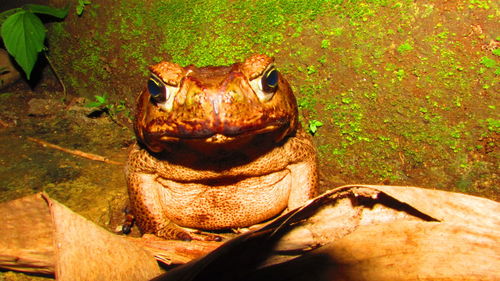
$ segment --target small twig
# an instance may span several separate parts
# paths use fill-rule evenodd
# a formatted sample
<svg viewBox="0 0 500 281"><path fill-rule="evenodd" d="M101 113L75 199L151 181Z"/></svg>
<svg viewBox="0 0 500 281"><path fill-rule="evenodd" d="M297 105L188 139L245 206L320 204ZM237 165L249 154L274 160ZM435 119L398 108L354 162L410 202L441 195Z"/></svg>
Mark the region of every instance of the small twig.
<svg viewBox="0 0 500 281"><path fill-rule="evenodd" d="M39 144L43 146L45 146L78 156L92 160L104 162L110 164L119 165L123 165L123 163L111 160L99 155L83 152L79 150L76 150L64 148L60 146L53 144L47 142L36 138L31 137L27 137L27 139L31 141Z"/></svg>
<svg viewBox="0 0 500 281"><path fill-rule="evenodd" d="M63 89L63 96L66 97L66 89L65 85L59 76L56 70L48 56L45 50L43 53L52 71L59 82Z"/></svg>

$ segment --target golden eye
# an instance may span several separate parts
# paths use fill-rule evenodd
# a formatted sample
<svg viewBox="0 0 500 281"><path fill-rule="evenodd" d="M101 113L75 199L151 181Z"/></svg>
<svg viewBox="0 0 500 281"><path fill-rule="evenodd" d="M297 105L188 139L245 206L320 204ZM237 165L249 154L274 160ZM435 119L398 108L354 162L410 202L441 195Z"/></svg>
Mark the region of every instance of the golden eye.
<svg viewBox="0 0 500 281"><path fill-rule="evenodd" d="M152 99L157 103L162 103L166 101L168 97L168 90L165 84L156 77L152 75L147 84L147 87Z"/></svg>
<svg viewBox="0 0 500 281"><path fill-rule="evenodd" d="M278 85L279 78L279 74L277 70L273 67L271 67L262 77L262 89L266 92L274 92L276 89Z"/></svg>
<svg viewBox="0 0 500 281"><path fill-rule="evenodd" d="M280 75L278 71L272 63L265 68L260 75L249 81L250 84L254 92L258 98L260 102L265 102L270 101L277 92L279 87Z"/></svg>

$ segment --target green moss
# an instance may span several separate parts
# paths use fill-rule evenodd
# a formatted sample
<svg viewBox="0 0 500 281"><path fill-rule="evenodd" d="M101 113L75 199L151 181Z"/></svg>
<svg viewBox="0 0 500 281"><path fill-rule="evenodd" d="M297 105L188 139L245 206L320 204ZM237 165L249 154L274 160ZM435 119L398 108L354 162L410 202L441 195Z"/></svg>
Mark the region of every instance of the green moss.
<svg viewBox="0 0 500 281"><path fill-rule="evenodd" d="M442 32L436 35L436 37L440 38L441 39L447 39L449 35L449 32L447 31L443 31L445 32Z"/></svg>
<svg viewBox="0 0 500 281"><path fill-rule="evenodd" d="M470 9L474 9L478 8L487 10L490 9L491 5L491 0L469 0L468 3L469 3L468 8Z"/></svg>
<svg viewBox="0 0 500 281"><path fill-rule="evenodd" d="M329 47L330 45L330 41L326 39L325 39L323 40L322 40L321 44L321 48L325 49Z"/></svg>
<svg viewBox="0 0 500 281"><path fill-rule="evenodd" d="M484 55L481 59L481 65L482 63L485 67L489 68L492 68L496 66L496 61L492 59L485 56Z"/></svg>
<svg viewBox="0 0 500 281"><path fill-rule="evenodd" d="M500 133L500 119L488 118L486 120L482 120L479 122L482 122L486 124L487 128L490 132L499 133Z"/></svg>
<svg viewBox="0 0 500 281"><path fill-rule="evenodd" d="M405 72L404 69L399 69L395 72L397 80L402 81L405 76Z"/></svg>
<svg viewBox="0 0 500 281"><path fill-rule="evenodd" d="M314 65L310 65L305 69L307 69L306 73L309 75L317 73L317 70L315 66Z"/></svg>
<svg viewBox="0 0 500 281"><path fill-rule="evenodd" d="M397 48L397 50L399 53L403 53L408 51L413 50L413 47L410 42L406 42L402 44Z"/></svg>

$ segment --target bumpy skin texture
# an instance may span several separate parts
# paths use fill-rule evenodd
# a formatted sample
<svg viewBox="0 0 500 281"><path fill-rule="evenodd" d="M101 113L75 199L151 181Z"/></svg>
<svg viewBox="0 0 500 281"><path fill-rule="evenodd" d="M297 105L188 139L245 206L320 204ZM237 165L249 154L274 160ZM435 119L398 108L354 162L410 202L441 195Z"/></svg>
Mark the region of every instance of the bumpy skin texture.
<svg viewBox="0 0 500 281"><path fill-rule="evenodd" d="M277 215L287 208L295 208L317 194L317 174L316 153L310 137L298 124L296 101L288 84L281 74L273 73L273 59L263 55L255 55L242 62L230 66L197 68L193 66L181 67L173 63L163 62L150 68L152 74L163 82L168 93L163 99L153 99L148 89L144 90L138 98L135 128L138 142L131 150L126 169L126 174L132 210L141 231L167 238L192 239L191 235L178 226L209 230L245 227L264 221ZM264 85L269 73L277 75L277 84L270 88Z"/></svg>

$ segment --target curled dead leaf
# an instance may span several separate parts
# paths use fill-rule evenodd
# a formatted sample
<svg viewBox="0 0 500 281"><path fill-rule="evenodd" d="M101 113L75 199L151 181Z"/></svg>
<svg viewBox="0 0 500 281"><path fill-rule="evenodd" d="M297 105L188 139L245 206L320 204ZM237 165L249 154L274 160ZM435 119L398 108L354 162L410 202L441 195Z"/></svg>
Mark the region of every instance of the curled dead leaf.
<svg viewBox="0 0 500 281"><path fill-rule="evenodd" d="M362 185L349 185L332 190L318 197L302 207L282 216L261 229L239 236L203 258L173 270L153 280L349 280L500 280L500 204L491 200L455 193L411 187ZM236 258L238 254L246 256L244 264Z"/></svg>

